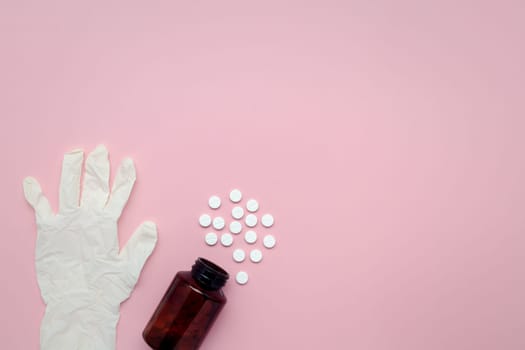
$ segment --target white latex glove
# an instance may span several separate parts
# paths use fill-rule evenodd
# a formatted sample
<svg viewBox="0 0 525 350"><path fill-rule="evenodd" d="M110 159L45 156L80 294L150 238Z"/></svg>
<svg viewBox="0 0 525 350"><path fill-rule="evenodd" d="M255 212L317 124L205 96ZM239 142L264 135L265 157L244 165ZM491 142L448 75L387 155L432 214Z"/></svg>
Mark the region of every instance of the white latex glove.
<svg viewBox="0 0 525 350"><path fill-rule="evenodd" d="M144 264L156 245L157 231L154 222L145 222L140 225L123 249L119 251L117 222L132 190L136 177L134 165L132 159L125 159L117 172L111 193L109 189L109 163L107 149L99 145L86 159L83 192L80 201L80 182L83 159L83 151L77 150L64 155L60 185L58 214L54 214L37 181L29 176L24 181L24 192L27 200L35 210L37 227L36 260L37 279L46 308L40 331L41 350L114 350L116 345L116 327L119 317L119 304L128 298L134 287Z"/></svg>

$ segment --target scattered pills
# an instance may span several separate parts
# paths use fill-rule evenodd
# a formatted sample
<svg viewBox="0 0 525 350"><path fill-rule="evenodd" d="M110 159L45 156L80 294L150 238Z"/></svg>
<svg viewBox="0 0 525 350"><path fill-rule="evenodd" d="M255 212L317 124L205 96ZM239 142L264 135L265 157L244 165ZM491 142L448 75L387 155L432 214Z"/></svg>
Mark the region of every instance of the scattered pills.
<svg viewBox="0 0 525 350"><path fill-rule="evenodd" d="M257 240L257 235L255 231L250 230L245 233L245 241L249 244L254 244Z"/></svg>
<svg viewBox="0 0 525 350"><path fill-rule="evenodd" d="M253 249L250 253L250 260L255 263L259 263L262 259L263 257L262 252L258 249Z"/></svg>
<svg viewBox="0 0 525 350"><path fill-rule="evenodd" d="M240 202L242 198L242 194L240 190L236 189L235 189L230 192L230 196L229 196L231 201L235 203L236 203Z"/></svg>
<svg viewBox="0 0 525 350"><path fill-rule="evenodd" d="M266 214L262 216L261 221L262 225L265 227L271 227L274 223L274 219L272 215L270 214Z"/></svg>
<svg viewBox="0 0 525 350"><path fill-rule="evenodd" d="M216 244L218 240L217 234L213 232L211 232L205 235L205 241L208 245L212 246Z"/></svg>
<svg viewBox="0 0 525 350"><path fill-rule="evenodd" d="M247 200L245 205L240 203L243 199L243 193L238 189L233 189L229 194L230 201L234 203L231 212L232 221L227 223L228 217L205 214L200 215L199 220L199 225L205 228L213 226L213 231L205 234L205 243L210 246L215 246L220 241L221 246L228 247L233 245L235 239L234 236L243 232L245 244L252 245L250 249L245 250L241 248L234 249L232 253L232 257L235 262L241 263L248 259L254 263L260 263L263 259L263 252L264 248L257 249L255 244L258 240L262 240L262 244L266 249L270 249L274 248L276 244L276 237L270 234L259 237L256 230L261 233L259 229L254 228L259 224L268 229L274 225L274 217L270 214L265 214L261 216L255 214L260 210L260 203L255 199L251 198ZM219 209L223 205L221 198L217 195L211 195L208 200L208 206L213 210ZM248 284L249 276L246 271L238 271L235 277L236 282L240 285ZM229 232L224 233L216 232L224 229L228 225ZM223 196L223 200L228 196ZM245 248L250 246L244 245Z"/></svg>
<svg viewBox="0 0 525 350"><path fill-rule="evenodd" d="M276 244L276 240L274 236L272 235L266 235L263 240L263 246L269 249L273 248Z"/></svg>
<svg viewBox="0 0 525 350"><path fill-rule="evenodd" d="M255 227L257 224L257 216L253 214L250 214L246 216L245 220L245 224L249 227Z"/></svg>
<svg viewBox="0 0 525 350"><path fill-rule="evenodd" d="M208 203L210 208L213 209L218 209L221 205L221 200L217 195L216 197L215 195L210 197Z"/></svg>
<svg viewBox="0 0 525 350"><path fill-rule="evenodd" d="M245 251L242 249L235 249L233 253L233 260L240 263L241 262L245 260Z"/></svg>
<svg viewBox="0 0 525 350"><path fill-rule="evenodd" d="M230 232L235 234L239 234L242 230L242 225L241 223L237 221L234 221L230 223L229 228Z"/></svg>
<svg viewBox="0 0 525 350"><path fill-rule="evenodd" d="M206 214L202 214L199 218L199 224L203 227L208 227L211 225L212 221L210 215Z"/></svg>
<svg viewBox="0 0 525 350"><path fill-rule="evenodd" d="M243 285L247 283L249 278L247 272L243 271L239 271L236 275L236 282L241 285Z"/></svg>
<svg viewBox="0 0 525 350"><path fill-rule="evenodd" d="M223 233L221 237L221 244L226 247L228 247L232 245L234 240L233 236L229 233Z"/></svg>
<svg viewBox="0 0 525 350"><path fill-rule="evenodd" d="M247 210L250 212L255 212L259 209L259 205L258 201L254 199L249 199L246 205Z"/></svg>
<svg viewBox="0 0 525 350"><path fill-rule="evenodd" d="M244 215L244 209L242 207L238 206L237 206L232 209L232 217L236 219L241 219Z"/></svg>
<svg viewBox="0 0 525 350"><path fill-rule="evenodd" d="M213 227L217 230L222 230L225 226L225 222L224 218L220 217L215 217L213 220Z"/></svg>

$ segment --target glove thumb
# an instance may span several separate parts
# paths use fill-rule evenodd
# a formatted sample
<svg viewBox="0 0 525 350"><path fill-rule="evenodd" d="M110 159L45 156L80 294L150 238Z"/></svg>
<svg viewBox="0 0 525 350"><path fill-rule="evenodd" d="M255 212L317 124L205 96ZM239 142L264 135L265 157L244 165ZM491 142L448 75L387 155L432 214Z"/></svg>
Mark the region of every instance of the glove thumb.
<svg viewBox="0 0 525 350"><path fill-rule="evenodd" d="M144 265L148 258L151 254L155 247L157 242L157 229L156 224L150 221L146 221L138 227L120 253L119 256L122 260L130 278L132 285L129 287L133 288L137 281Z"/></svg>

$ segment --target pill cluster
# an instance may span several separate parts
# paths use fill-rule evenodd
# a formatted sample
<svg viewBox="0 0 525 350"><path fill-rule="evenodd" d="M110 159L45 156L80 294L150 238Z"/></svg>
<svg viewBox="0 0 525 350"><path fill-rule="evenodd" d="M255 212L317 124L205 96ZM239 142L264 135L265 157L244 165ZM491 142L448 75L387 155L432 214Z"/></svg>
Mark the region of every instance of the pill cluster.
<svg viewBox="0 0 525 350"><path fill-rule="evenodd" d="M204 237L205 243L210 246L214 246L220 241L221 245L225 247L231 246L235 240L234 236L240 235L243 231L243 222L247 229L244 233L244 242L249 245L254 245L258 240L258 235L255 228L259 222L257 214L259 207L258 201L254 199L249 199L246 203L244 208L241 204L242 200L242 194L240 190L235 189L230 192L229 197L234 206L231 210L231 219L228 226L227 221L224 217L218 216L213 217L209 214L202 214L199 218L199 224L204 228L214 227L215 231L207 232ZM260 223L265 231L274 225L274 217L270 214L265 214L260 217ZM262 261L263 257L263 253L260 249L254 248L249 251L249 258L251 262L258 263ZM276 238L270 234L265 234L262 240L263 246L268 249L272 249L276 244ZM244 249L238 248L233 251L232 257L235 262L242 263L246 258L246 253ZM222 204L221 197L214 195L209 198L208 203L209 208L215 210L220 208ZM248 274L244 271L239 271L236 275L236 282L241 285L248 283ZM227 226L229 232L221 233L219 239L219 233Z"/></svg>

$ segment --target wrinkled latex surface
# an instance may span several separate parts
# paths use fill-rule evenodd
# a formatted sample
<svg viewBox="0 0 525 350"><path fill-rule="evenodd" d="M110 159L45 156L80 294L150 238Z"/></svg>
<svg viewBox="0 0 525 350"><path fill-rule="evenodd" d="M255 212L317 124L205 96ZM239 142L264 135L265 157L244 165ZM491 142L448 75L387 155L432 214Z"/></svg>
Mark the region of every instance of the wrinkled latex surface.
<svg viewBox="0 0 525 350"><path fill-rule="evenodd" d="M156 245L157 239L156 224L146 221L138 227L123 249L119 249L117 222L132 190L136 177L135 168L132 159L125 159L117 171L111 192L109 188L109 165L108 152L104 146L99 146L86 158L82 192L80 183L84 155L80 149L64 154L59 192L59 213L53 212L37 180L29 176L24 181L24 195L36 212L37 236L35 260L38 283L46 308L40 331L41 350L114 350L116 341L116 327L119 317L120 303L128 298L138 279L144 264Z"/></svg>

